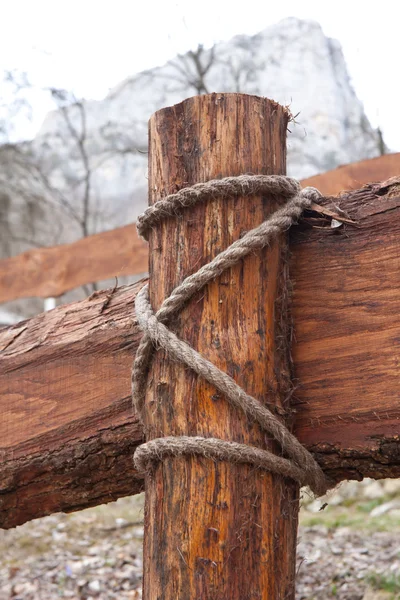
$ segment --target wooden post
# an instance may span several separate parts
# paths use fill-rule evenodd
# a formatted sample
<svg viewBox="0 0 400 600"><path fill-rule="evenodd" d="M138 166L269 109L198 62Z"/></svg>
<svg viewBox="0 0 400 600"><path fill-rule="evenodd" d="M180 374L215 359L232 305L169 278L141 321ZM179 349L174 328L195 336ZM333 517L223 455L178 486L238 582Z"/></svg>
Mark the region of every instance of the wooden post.
<svg viewBox="0 0 400 600"><path fill-rule="evenodd" d="M144 600L241 600L250 599L289 600L294 597L295 557L298 505L298 486L293 482L247 465L236 465L191 457L170 458L159 464L146 482L144 561ZM184 309L173 327L177 334L230 375L247 391L262 401L275 404L280 415L285 412L290 384L286 279L287 241L283 238L264 251L256 253L209 286ZM161 197L197 182L243 173L285 174L287 110L269 99L237 94L214 94L192 98L156 113L150 120L149 199L151 204ZM169 219L153 231L150 238L150 295L153 308L157 309L175 286L248 230L260 224L279 204L270 198L253 197L210 202L185 211L178 219ZM278 450L254 424L228 406L227 402L209 385L181 365L172 362L161 352L157 352L148 382L146 431L149 439L166 435L197 435L220 438Z"/></svg>
<svg viewBox="0 0 400 600"><path fill-rule="evenodd" d="M295 332L292 349L296 387L293 402L296 436L315 455L328 476L338 482L345 479L400 477L400 453L398 385L400 374L400 298L396 293L400 263L400 211L399 178L391 178L389 182L371 184L336 199L328 198L320 202L334 215L338 204L358 225L332 229L327 220L316 212L290 231L290 266L293 285L292 309ZM53 512L78 510L142 491L145 481L133 466L132 453L143 440L143 430L132 410L130 370L141 335L133 310L136 293L147 281L143 280L137 284L97 292L85 300L65 305L0 331L0 528L9 528ZM324 175L333 185L332 172ZM324 178L317 184L325 190ZM337 170L341 178L347 168ZM117 239L120 229L110 233Z"/></svg>

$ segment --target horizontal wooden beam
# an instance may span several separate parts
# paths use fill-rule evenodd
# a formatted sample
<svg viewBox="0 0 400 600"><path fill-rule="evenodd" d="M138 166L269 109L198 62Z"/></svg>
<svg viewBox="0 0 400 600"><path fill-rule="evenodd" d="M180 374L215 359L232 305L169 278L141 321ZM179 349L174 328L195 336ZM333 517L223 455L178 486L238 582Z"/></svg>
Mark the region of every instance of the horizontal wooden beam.
<svg viewBox="0 0 400 600"><path fill-rule="evenodd" d="M400 297L398 290L400 267L400 176L379 184L371 185L333 200L356 222L355 226L318 229L324 224L317 218L305 219L302 225L292 229L291 242L292 255L290 269L294 284L293 301L294 335L293 354L296 389L292 405L296 412L295 427L298 438L318 456L325 469L339 479L357 479L361 476L380 477L400 477L400 396L398 388L400 373Z"/></svg>
<svg viewBox="0 0 400 600"><path fill-rule="evenodd" d="M27 297L57 297L75 288L85 284L127 275L147 273L148 258L147 247L137 234L135 225L131 224L113 230L90 236L73 243L49 248L43 248L31 250L17 256L0 261L0 303ZM309 185L317 187L324 195L337 195L343 190L357 189L371 181L383 181L400 172L400 152L362 161L341 167L332 171L306 179L302 182L303 186Z"/></svg>
<svg viewBox="0 0 400 600"><path fill-rule="evenodd" d="M316 456L323 467L334 479L400 476L400 399L398 389L400 370L400 297L398 293L398 278L400 270L400 187L396 180L389 184L370 186L334 201L358 224L333 228L321 214L311 213L291 232L294 330L293 355L296 386L293 399L295 430L298 437ZM96 293L84 301L64 306L0 332L0 526L6 528L58 510L75 510L137 492L142 489L142 481L133 468L132 453L142 439L141 427L131 409L130 392L130 369L140 336L134 316L133 301L141 284Z"/></svg>
<svg viewBox="0 0 400 600"><path fill-rule="evenodd" d="M400 173L400 153L393 153L341 166L328 172L318 175L316 175L302 181L302 186L313 186L320 190L322 194L335 196L346 190L356 190L371 182L377 182L384 181Z"/></svg>
<svg viewBox="0 0 400 600"><path fill-rule="evenodd" d="M110 292L96 293L84 301L60 307L0 332L0 527L9 528L34 518L60 511L74 510L114 500L121 496L139 492L144 484L133 469L132 454L143 436L137 417L132 413L130 394L130 368L140 337L134 318L133 303L139 284L117 289L111 298Z"/></svg>
<svg viewBox="0 0 400 600"><path fill-rule="evenodd" d="M34 249L13 257L0 261L0 303L28 297L57 297L73 289L85 284L127 275L147 273L148 253L147 244L138 237L135 226L131 224L126 226L87 237L70 244Z"/></svg>

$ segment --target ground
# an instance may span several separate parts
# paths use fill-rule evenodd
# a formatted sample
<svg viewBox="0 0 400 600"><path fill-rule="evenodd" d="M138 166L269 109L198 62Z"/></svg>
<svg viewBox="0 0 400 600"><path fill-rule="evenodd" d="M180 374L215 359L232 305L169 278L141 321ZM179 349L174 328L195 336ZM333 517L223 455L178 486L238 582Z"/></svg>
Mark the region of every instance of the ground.
<svg viewBox="0 0 400 600"><path fill-rule="evenodd" d="M68 515L60 514L37 520L12 530L0 532L0 600L52 600L56 598L109 600L114 598L136 600L141 598L143 518L143 495L119 500L115 503ZM351 482L341 485L329 498L313 501L303 492L298 545L298 563L296 600L400 600L400 480L386 480L382 482L366 481L361 484ZM327 500L328 506L319 510Z"/></svg>

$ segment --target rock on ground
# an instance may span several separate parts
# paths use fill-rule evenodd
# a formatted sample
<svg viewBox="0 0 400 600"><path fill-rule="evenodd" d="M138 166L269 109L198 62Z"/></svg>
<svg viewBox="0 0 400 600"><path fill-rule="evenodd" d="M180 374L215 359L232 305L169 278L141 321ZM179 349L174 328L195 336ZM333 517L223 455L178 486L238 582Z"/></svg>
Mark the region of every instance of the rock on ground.
<svg viewBox="0 0 400 600"><path fill-rule="evenodd" d="M142 583L143 495L69 515L59 514L34 521L12 530L0 532L0 600L52 600L59 597L80 600L95 598L102 600L121 599L140 600ZM326 498L312 502L304 492L299 531L297 559L296 600L400 600L400 517L398 507L400 500L400 481L366 482L360 483L350 482L343 484ZM377 496L371 499L372 483L376 484ZM326 501L328 506L319 510Z"/></svg>

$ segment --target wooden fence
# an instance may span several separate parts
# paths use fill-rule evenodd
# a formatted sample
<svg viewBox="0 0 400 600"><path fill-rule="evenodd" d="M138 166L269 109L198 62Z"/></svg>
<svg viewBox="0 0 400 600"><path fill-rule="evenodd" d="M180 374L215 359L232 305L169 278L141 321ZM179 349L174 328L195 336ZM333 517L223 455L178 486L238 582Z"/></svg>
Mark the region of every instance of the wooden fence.
<svg viewBox="0 0 400 600"><path fill-rule="evenodd" d="M319 188L327 196L305 214L301 224L266 248L249 256L250 268L232 267L228 278L212 282L201 298L186 306L175 329L210 360L224 366L234 380L269 406L276 419L286 418L299 440L312 453L331 481L400 475L400 406L397 395L400 372L400 299L397 291L400 262L400 177L399 153L347 166L302 182ZM59 510L70 511L105 502L143 490L144 479L131 462L134 449L143 442L143 427L132 410L130 375L132 360L142 336L132 306L144 280L138 284L96 292L84 301L65 305L0 332L0 527L7 528ZM228 598L237 600L248 597L293 599L299 485L294 480L247 465L184 455L157 464L146 481L144 599ZM283 173L285 162L285 137L288 115L284 108L267 99L237 94L216 94L195 97L153 116L150 122L150 189L169 189L170 182L195 184L200 168L206 179L255 171ZM32 296L55 296L88 282L147 271L147 251L131 225L65 246L28 252L0 264L1 301ZM160 435L201 435L233 438L275 452L277 447L248 419L232 418L216 390L162 353L155 357L148 385L146 433L151 439ZM180 278L220 252L220 245L259 224L273 209L273 199L254 197L224 200L217 211L213 201L183 217L185 237L175 235L173 219L160 232L150 266L152 304L158 306ZM290 326L287 309L287 267L291 268L291 309L296 332L288 349ZM338 225L331 216L343 210L352 226ZM203 222L215 222L211 241ZM333 199L328 197L347 188L353 190Z"/></svg>
<svg viewBox="0 0 400 600"><path fill-rule="evenodd" d="M85 284L127 275L146 273L148 269L148 246L138 237L135 225L131 224L85 238L73 243L49 248L34 249L13 257L0 261L0 304L20 298L35 297L57 297L75 288ZM336 196L344 190L357 189L372 181L383 181L400 172L400 152L347 165L326 173L305 179L301 185L317 187L323 194Z"/></svg>

